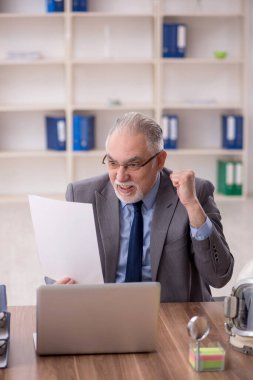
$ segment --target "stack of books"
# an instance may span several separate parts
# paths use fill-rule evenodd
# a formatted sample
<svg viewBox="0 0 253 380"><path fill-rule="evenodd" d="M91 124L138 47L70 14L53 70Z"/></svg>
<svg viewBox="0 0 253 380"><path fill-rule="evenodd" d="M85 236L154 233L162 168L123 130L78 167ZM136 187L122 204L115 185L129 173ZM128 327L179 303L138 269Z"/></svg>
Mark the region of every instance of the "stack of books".
<svg viewBox="0 0 253 380"><path fill-rule="evenodd" d="M243 176L242 169L243 169L241 161L229 160L218 160L218 176L217 180L218 184L218 193L226 195L242 195L242 180Z"/></svg>
<svg viewBox="0 0 253 380"><path fill-rule="evenodd" d="M187 29L186 24L178 23L167 23L163 24L163 57L168 58L184 58L186 54L186 31Z"/></svg>
<svg viewBox="0 0 253 380"><path fill-rule="evenodd" d="M175 149L177 148L178 136L178 116L176 115L163 115L162 120L162 125L164 144L164 148L167 149Z"/></svg>

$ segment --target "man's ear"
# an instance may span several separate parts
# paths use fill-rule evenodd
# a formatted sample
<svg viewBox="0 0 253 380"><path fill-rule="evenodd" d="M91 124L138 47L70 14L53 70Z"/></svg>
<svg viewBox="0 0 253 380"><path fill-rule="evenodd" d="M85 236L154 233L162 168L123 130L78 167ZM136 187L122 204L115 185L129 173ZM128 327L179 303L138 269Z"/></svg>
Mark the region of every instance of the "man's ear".
<svg viewBox="0 0 253 380"><path fill-rule="evenodd" d="M167 154L163 149L159 154L157 158L158 166L159 170L162 170L165 164L166 159L167 155Z"/></svg>

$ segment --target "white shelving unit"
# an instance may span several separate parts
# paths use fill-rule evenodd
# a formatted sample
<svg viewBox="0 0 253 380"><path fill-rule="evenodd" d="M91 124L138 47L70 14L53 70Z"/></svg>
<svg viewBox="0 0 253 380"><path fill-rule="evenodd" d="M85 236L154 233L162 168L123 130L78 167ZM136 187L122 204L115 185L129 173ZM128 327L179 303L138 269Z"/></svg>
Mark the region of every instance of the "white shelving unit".
<svg viewBox="0 0 253 380"><path fill-rule="evenodd" d="M247 172L248 150L247 143L248 127L247 104L247 73L248 19L248 1L238 0L207 0L171 1L167 0L160 3L160 16L161 22L181 22L187 24L187 54L185 59L161 59L159 73L161 86L159 104L160 102L160 118L163 113L177 114L179 118L179 150L169 153L168 165L178 168L193 167L198 175L210 179L215 185L217 181L217 159L233 159L242 160L244 169L243 190L242 200L247 194ZM242 114L244 118L244 150L226 150L221 148L222 141L221 116L229 113ZM218 60L213 57L216 50L224 50L228 52L228 57L223 60ZM233 199L235 197L219 196L220 199Z"/></svg>
<svg viewBox="0 0 253 380"><path fill-rule="evenodd" d="M46 0L31 1L1 0L0 5L0 199L20 198L21 194L34 193L48 195L63 194L68 182L102 173L105 169L101 163L104 152L104 143L107 133L115 118L124 112L135 110L146 113L160 122L164 113L173 113L179 115L179 149L168 151L167 166L173 169L193 168L198 176L206 177L216 184L216 163L219 158L241 159L244 167L243 198L247 195L248 127L247 104L247 92L248 0L121 0L89 0L89 12L71 12L71 0L65 0L65 13L46 13ZM162 24L167 21L187 23L187 57L183 59L162 59ZM76 152L72 150L72 118L75 113L94 114L96 121L96 149L88 152ZM225 150L221 148L221 114L238 113L244 115L244 150ZM47 115L67 117L67 150L63 152L46 150L45 119ZM15 60L8 58L12 51L35 52L35 58ZM228 58L224 60L214 59L214 51L220 49L228 51Z"/></svg>

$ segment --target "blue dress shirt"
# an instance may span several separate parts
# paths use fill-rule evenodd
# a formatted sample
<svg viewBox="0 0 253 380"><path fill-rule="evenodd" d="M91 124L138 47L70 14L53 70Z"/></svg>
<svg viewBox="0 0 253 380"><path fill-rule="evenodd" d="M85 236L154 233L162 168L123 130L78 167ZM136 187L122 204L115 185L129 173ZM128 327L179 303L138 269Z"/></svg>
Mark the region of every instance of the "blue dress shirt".
<svg viewBox="0 0 253 380"><path fill-rule="evenodd" d="M150 236L151 226L155 205L156 197L160 183L160 176L158 176L156 183L144 198L142 207L143 221L143 249L142 272L142 281L152 281L150 251ZM121 201L120 202L120 247L119 258L116 277L116 282L124 282L125 279L127 260L129 239L131 227L134 216L134 208L132 204L127 204ZM205 222L200 228L194 228L190 226L192 237L198 240L203 240L210 236L212 229L212 224L208 216Z"/></svg>

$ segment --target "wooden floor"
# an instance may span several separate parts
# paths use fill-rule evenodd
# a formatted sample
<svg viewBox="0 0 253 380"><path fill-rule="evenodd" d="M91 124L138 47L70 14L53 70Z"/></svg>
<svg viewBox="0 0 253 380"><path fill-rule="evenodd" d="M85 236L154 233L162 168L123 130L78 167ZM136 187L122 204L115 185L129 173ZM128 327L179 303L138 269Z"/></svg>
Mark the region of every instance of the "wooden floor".
<svg viewBox="0 0 253 380"><path fill-rule="evenodd" d="M43 279L36 252L36 249L28 202L10 203L2 203L0 205L0 283L4 283L7 285L8 301L9 305L29 305L35 303L35 295L36 287L42 283ZM253 259L252 251L253 241L253 198L245 201L225 202L219 202L225 234L231 250L235 258L235 266L233 278L223 289L213 289L213 295L218 296L229 295L231 289L241 268L248 260Z"/></svg>

